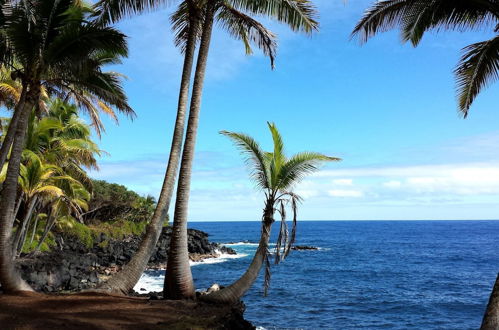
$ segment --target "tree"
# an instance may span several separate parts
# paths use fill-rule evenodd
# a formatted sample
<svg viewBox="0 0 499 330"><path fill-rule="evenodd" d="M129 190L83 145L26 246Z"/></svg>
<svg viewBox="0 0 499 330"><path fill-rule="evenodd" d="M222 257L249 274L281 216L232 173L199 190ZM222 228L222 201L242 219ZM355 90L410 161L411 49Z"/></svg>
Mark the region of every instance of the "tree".
<svg viewBox="0 0 499 330"><path fill-rule="evenodd" d="M178 183L171 240L164 286L165 296L175 299L186 298L192 298L195 293L189 263L187 245L187 220L191 175L204 80L213 26L215 20L233 36L240 38L246 44L246 50L250 52L249 44L251 40L270 57L272 66L276 47L274 35L255 20L245 13L268 16L286 24L293 30L311 33L318 25L314 18L316 12L309 0L265 0L261 1L247 0L243 1L229 0L207 0L203 9L203 25L195 73L185 140L182 155L181 165Z"/></svg>
<svg viewBox="0 0 499 330"><path fill-rule="evenodd" d="M167 168L156 210L147 227L146 232L137 251L132 259L120 272L115 275L106 283L101 284L100 289L110 292L121 293L127 293L133 288L143 272L159 238L170 204L177 174L182 147L190 82L196 44L201 37L201 25L206 23L205 11L211 1L201 0L185 0L180 2L178 7L171 17L172 25L176 35L175 42L184 55L184 62L180 87L177 114ZM273 61L275 44L273 34L257 22L237 9L243 9L249 12L271 16L282 22L287 23L295 29L300 29L304 26L303 30L310 31L318 24L310 17L304 17L307 13L308 1L286 0L266 0L259 4L254 1L247 0L243 3L233 0L217 1L217 7L222 8L219 12L218 20L229 33L243 41L248 54L252 52L250 42L256 43ZM174 1L164 0L151 1L147 0L101 0L96 5L96 20L103 23L114 22L124 17L172 4ZM174 230L175 235L182 232L181 237L186 236L186 230L182 231ZM195 86L200 86L199 77Z"/></svg>
<svg viewBox="0 0 499 330"><path fill-rule="evenodd" d="M443 29L463 31L494 27L494 32L498 32L499 16L499 5L496 1L486 0L433 0L429 1L417 0L386 0L377 2L369 8L353 30L352 36L358 36L363 43L378 33L399 27L401 31L402 42L410 41L415 48L419 44L426 31ZM472 103L481 90L498 79L499 73L499 36L495 36L489 40L472 44L463 49L463 54L454 72L456 76L459 105L459 110L466 119Z"/></svg>
<svg viewBox="0 0 499 330"><path fill-rule="evenodd" d="M220 303L235 303L246 293L256 280L263 265L266 265L264 289L266 295L270 282L269 239L276 212L281 216L281 224L276 245L275 264L287 257L295 240L297 220L297 207L301 199L292 189L306 176L318 170L318 165L324 162L333 161L340 161L340 159L313 152L301 152L289 158L285 157L283 140L274 123L267 123L271 133L274 147L272 152L264 152L256 141L246 134L224 131L220 132L231 139L245 157L245 161L251 173L251 177L259 190L264 192L265 198L260 241L251 264L243 275L228 287L202 296L203 300ZM291 234L289 234L286 222L286 207L291 207L293 221L292 225Z"/></svg>
<svg viewBox="0 0 499 330"><path fill-rule="evenodd" d="M420 42L426 31L443 29L463 31L484 28L492 28L496 35L489 40L479 42L466 46L454 72L456 76L459 110L466 119L473 102L481 90L497 80L499 76L499 37L497 33L499 29L499 5L497 1L489 0L433 0L429 1L417 0L385 0L377 2L367 10L354 29L352 36L359 36L361 42L365 42L371 37L379 33L398 27L400 28L403 42L410 41L415 48ZM497 328L499 323L499 285L495 284L481 328Z"/></svg>
<svg viewBox="0 0 499 330"><path fill-rule="evenodd" d="M38 103L44 82L51 82L51 87L63 89L67 84L77 85L95 95L107 95L112 105L126 106L126 98L117 79L102 72L98 61L95 61L94 54L112 54L116 57L127 55L127 50L125 36L113 28L97 25L87 20L88 10L81 6L80 1L66 0L40 0L36 1L4 2L0 21L0 61L3 65L11 67L15 61L20 67L14 76L21 81L22 89L20 100L17 104L6 137L11 133L12 141L9 161L0 201L0 282L4 291L9 292L32 289L21 278L12 263L11 251L10 247L18 178L22 151L24 147L25 137L30 114Z"/></svg>
<svg viewBox="0 0 499 330"><path fill-rule="evenodd" d="M184 20L177 20L176 15L172 16L173 26L178 39L186 41L180 46L185 58L184 59L178 101L177 111L167 168L157 204L153 215L147 226L146 231L137 250L130 261L124 266L122 270L105 282L100 284L97 289L109 292L125 294L131 291L142 275L161 235L163 226L166 220L177 175L180 156L184 134L186 113L194 56L199 28L199 17L198 8L195 0L186 0L180 4L179 12ZM158 0L154 1L144 0L101 0L95 5L96 11L96 20L104 24L117 21L123 17L154 9L172 2L167 0Z"/></svg>

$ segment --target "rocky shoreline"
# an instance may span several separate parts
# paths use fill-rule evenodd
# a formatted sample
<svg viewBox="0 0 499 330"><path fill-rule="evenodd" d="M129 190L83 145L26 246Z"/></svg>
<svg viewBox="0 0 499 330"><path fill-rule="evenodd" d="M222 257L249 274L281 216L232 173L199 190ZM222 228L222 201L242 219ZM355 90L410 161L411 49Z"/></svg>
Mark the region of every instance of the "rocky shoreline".
<svg viewBox="0 0 499 330"><path fill-rule="evenodd" d="M23 277L35 290L43 292L72 292L95 287L99 282L104 280L117 271L130 260L140 243L140 236L130 236L122 240L111 239L102 234L94 243L92 247L87 247L76 238L62 234L56 239L57 245L49 252L38 253L34 256L24 255L16 263ZM209 241L207 233L198 230L188 229L188 245L191 261L200 261L204 259L218 257L220 253L229 254L237 254L233 249ZM171 233L171 227L165 227L156 246L156 250L149 261L148 268L155 269L164 269L166 264Z"/></svg>

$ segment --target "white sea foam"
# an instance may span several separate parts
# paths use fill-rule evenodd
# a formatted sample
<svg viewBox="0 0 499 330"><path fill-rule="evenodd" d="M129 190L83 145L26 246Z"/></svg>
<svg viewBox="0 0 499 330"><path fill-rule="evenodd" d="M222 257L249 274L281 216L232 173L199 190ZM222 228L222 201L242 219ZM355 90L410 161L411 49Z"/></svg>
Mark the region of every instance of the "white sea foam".
<svg viewBox="0 0 499 330"><path fill-rule="evenodd" d="M231 243L227 243L221 245L228 246L258 246L258 243L242 242L233 242Z"/></svg>
<svg viewBox="0 0 499 330"><path fill-rule="evenodd" d="M158 292L162 292L163 290L164 278L164 273L158 276L151 276L145 273L144 272L138 282L133 289L136 292L141 293Z"/></svg>
<svg viewBox="0 0 499 330"><path fill-rule="evenodd" d="M231 259L237 259L242 258L248 256L248 254L240 253L233 255L234 254L221 253L217 248L215 251L219 256L215 258L207 258L200 261L195 261L197 262L191 261L189 262L191 266L194 266L206 264L211 264L222 263L227 261Z"/></svg>
<svg viewBox="0 0 499 330"><path fill-rule="evenodd" d="M139 293L158 292L163 292L164 273L159 274L161 275L155 276L150 275L144 272L138 282L135 286L133 290ZM234 255L230 254L222 253L218 250L214 250L219 256L215 258L208 258L201 261L195 262L191 261L189 262L191 266L194 266L206 264L211 264L222 263L232 259L236 259L241 258L248 256L248 254L240 253Z"/></svg>

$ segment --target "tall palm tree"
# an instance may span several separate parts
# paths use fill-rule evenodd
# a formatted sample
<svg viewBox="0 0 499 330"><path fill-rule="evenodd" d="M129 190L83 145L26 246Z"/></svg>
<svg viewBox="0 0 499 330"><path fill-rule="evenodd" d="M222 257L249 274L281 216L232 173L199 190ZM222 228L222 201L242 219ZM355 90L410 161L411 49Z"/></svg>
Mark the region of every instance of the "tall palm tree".
<svg viewBox="0 0 499 330"><path fill-rule="evenodd" d="M419 44L426 31L443 29L463 31L468 30L475 30L481 28L490 28L497 34L499 26L499 5L497 1L489 0L385 0L375 2L365 13L354 29L352 35L358 36L363 43L375 35L399 27L403 42L410 41L415 48ZM463 49L463 54L454 72L456 76L459 105L459 110L466 119L471 105L480 91L498 78L499 74L499 36L495 35L492 39L472 44Z"/></svg>
<svg viewBox="0 0 499 330"><path fill-rule="evenodd" d="M363 18L359 21L353 32L352 36L359 36L361 42L365 42L371 37L379 33L398 27L400 28L403 42L409 41L417 47L426 31L442 29L463 31L483 28L492 29L496 35L488 40L466 46L454 72L456 76L459 109L465 119L473 102L479 93L486 87L497 80L499 76L499 16L499 3L494 0L386 0L377 2L366 11ZM482 324L482 329L499 329L499 286L496 281Z"/></svg>
<svg viewBox="0 0 499 330"><path fill-rule="evenodd" d="M39 100L37 105L39 114L41 109L46 110L45 101L54 96L66 101L73 101L79 108L87 113L99 138L104 128L99 113L104 112L117 122L115 109L132 117L134 113L127 103L125 95L120 87L121 74L114 72L102 72L101 67L110 64L119 64L122 54L103 50L90 53L82 64L82 68L86 67L87 72L83 75L81 69L79 74L64 75L58 70L47 70L42 77L40 93L42 97ZM4 61L5 74L9 76L11 81L6 80L13 87L17 88L17 103L13 109L22 108L25 100L23 92L22 75L23 69L21 64L6 57ZM11 147L17 125L20 112L15 111L0 148L0 168L4 164ZM90 10L80 1L73 1L73 5L77 8L75 17L83 16L85 12ZM5 26L5 19L0 26Z"/></svg>
<svg viewBox="0 0 499 330"><path fill-rule="evenodd" d="M184 133L188 97L195 51L197 42L201 38L202 26L205 21L205 12L209 1L203 0L185 0L180 2L177 9L171 16L172 27L175 32L175 43L181 50L184 55L184 60L177 111L177 115L167 168L156 210L147 227L146 232L137 251L131 261L118 273L107 282L100 285L100 289L117 293L127 293L133 288L143 272L159 238L170 204L177 175ZM254 42L270 57L273 64L275 43L273 34L256 21L239 10L243 9L249 12L270 16L291 26L295 30L302 29L309 31L315 28L317 23L312 19L313 15L306 10L308 1L296 0L266 0L260 3L248 0L242 1L228 0L217 2L217 6L220 7L218 21L231 35L242 40L245 44L247 54L252 52L250 43ZM154 1L144 0L101 0L96 5L97 21L105 23L112 22L133 14L151 10L174 3L170 0L158 0ZM185 237L186 230L174 231Z"/></svg>
<svg viewBox="0 0 499 330"><path fill-rule="evenodd" d="M126 99L119 81L102 73L99 63L93 59L93 54L104 53L127 56L126 37L113 28L94 24L87 19L88 14L86 9L81 7L79 0L35 0L4 3L0 23L0 49L5 51L0 53L0 63L10 67L14 61L21 67L16 74L22 85L22 94L14 112L9 131L14 132L8 167L0 198L0 282L4 291L9 292L32 289L21 278L11 261L11 238L18 179L21 157L24 146L26 132L30 114L39 102L43 81L55 81L68 82L97 95L111 95L114 103L126 104Z"/></svg>
<svg viewBox="0 0 499 330"><path fill-rule="evenodd" d="M167 167L157 205L152 217L147 226L139 247L130 261L117 273L107 281L100 284L97 289L109 292L125 294L132 290L144 271L160 237L170 204L177 174L184 133L186 113L194 56L199 28L199 14L196 0L185 0L180 6L176 13L171 17L173 25L184 59L178 99L177 112ZM95 5L96 20L102 24L116 21L124 17L154 9L173 1L163 0L150 1L146 0L140 1L132 0L128 1L116 0L101 0ZM177 19L178 15L182 15L183 20Z"/></svg>
<svg viewBox="0 0 499 330"><path fill-rule="evenodd" d="M302 31L310 33L319 26L314 18L316 14L314 6L307 0L264 0L260 1L250 0L206 0L203 9L203 26L195 72L186 135L182 155L181 165L178 183L173 225L164 287L165 295L174 299L194 297L195 291L188 259L187 238L187 227L188 207L192 167L204 81L213 27L215 20L232 35L238 37L248 45L249 41L253 41L270 57L272 66L276 47L273 34L264 28L261 24L244 13L268 16L286 24L294 31ZM251 50L247 46L247 52Z"/></svg>
<svg viewBox="0 0 499 330"><path fill-rule="evenodd" d="M285 157L283 140L274 123L267 123L271 133L274 147L272 152L264 152L256 141L248 135L225 131L220 133L230 138L243 154L251 172L251 176L259 190L264 192L265 198L260 241L252 262L244 274L230 286L203 296L203 300L221 303L233 303L238 301L250 288L257 278L263 265L266 265L264 288L266 293L270 283L269 240L272 226L275 221L275 213L280 214L281 222L276 248L275 263L277 264L288 255L295 240L297 219L297 206L301 198L293 192L293 188L306 176L318 170L318 164L329 161L339 161L340 159L313 152L301 152L289 158ZM286 223L286 210L287 206L291 207L293 223L290 235L288 232L288 227Z"/></svg>
<svg viewBox="0 0 499 330"><path fill-rule="evenodd" d="M21 164L19 179L19 184L26 207L24 216L18 227L12 248L17 255L22 249L28 228L33 218L34 212L38 205L42 203L44 199L52 199L61 198L64 194L64 190L59 187L78 183L75 179L65 174L63 170L57 166L52 164L43 163L42 159L29 150L24 150L24 156L27 160L26 165ZM60 181L66 181L64 184Z"/></svg>

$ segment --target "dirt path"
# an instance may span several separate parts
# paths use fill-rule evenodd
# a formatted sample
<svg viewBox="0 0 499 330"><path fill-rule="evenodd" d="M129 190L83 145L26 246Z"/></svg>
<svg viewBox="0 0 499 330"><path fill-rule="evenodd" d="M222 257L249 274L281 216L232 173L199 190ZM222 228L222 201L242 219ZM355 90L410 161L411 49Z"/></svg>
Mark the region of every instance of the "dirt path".
<svg viewBox="0 0 499 330"><path fill-rule="evenodd" d="M17 295L10 295L0 294L0 330L46 329L135 329L139 330L146 329L252 329L251 325L243 319L237 308L232 308L228 306L219 306L196 302L176 301L151 301L145 298L123 297L96 294L46 295L35 293L24 293Z"/></svg>

